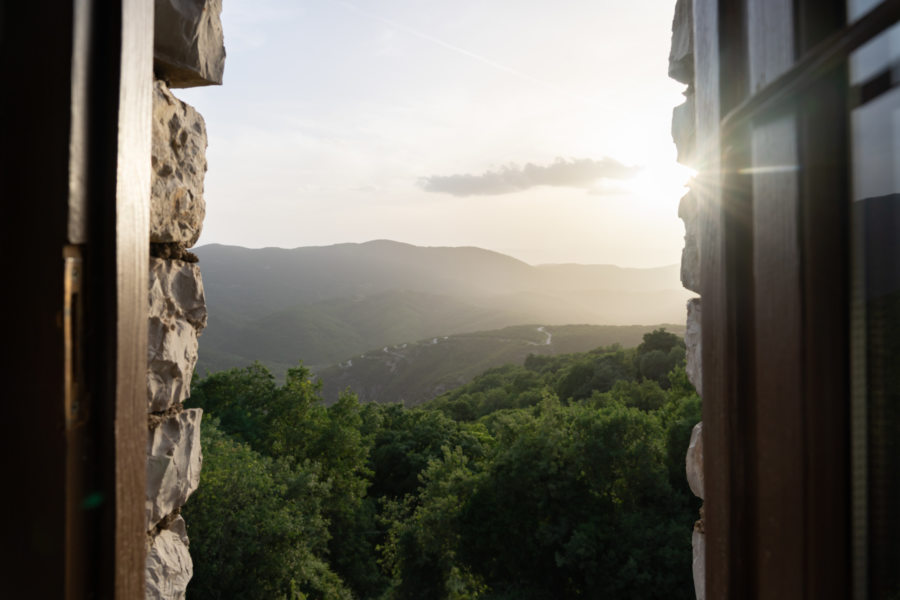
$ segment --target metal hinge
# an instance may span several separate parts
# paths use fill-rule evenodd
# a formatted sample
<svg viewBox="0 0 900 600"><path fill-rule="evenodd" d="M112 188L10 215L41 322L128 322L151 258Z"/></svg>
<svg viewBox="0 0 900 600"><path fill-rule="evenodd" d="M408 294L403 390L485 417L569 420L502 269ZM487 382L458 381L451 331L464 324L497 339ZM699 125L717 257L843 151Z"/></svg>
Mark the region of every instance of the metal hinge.
<svg viewBox="0 0 900 600"><path fill-rule="evenodd" d="M85 423L87 406L84 401L83 328L84 315L83 282L84 277L82 252L80 246L70 245L63 248L64 264L64 299L63 318L65 375L64 416L67 431L73 429Z"/></svg>

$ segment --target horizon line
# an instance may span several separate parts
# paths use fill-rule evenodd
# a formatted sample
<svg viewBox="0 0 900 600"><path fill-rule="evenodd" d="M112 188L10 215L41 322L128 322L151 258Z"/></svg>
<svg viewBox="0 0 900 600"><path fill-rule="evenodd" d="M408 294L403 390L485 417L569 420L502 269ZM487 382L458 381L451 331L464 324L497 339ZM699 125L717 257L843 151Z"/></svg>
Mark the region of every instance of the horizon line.
<svg viewBox="0 0 900 600"><path fill-rule="evenodd" d="M578 266L591 267L610 267L631 270L654 270L675 267L680 268L680 263L676 262L661 265L649 266L624 266L611 263L571 262L552 262L532 263L506 252L478 246L470 245L449 246L445 245L423 245L384 238L377 238L361 242L336 242L329 244L317 244L293 247L289 248L281 246L262 246L254 247L231 243L213 242L200 244L188 249L192 251L211 246L218 246L244 249L249 250L282 250L289 251L318 248L327 248L352 245L359 246L381 242L424 249L472 249L495 254L512 259L534 268L545 267Z"/></svg>

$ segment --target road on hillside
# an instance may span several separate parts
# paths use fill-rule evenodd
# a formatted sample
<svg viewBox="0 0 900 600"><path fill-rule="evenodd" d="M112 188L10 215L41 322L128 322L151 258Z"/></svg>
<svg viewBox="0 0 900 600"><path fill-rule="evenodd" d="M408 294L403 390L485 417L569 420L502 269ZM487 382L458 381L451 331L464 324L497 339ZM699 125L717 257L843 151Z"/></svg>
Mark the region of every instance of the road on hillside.
<svg viewBox="0 0 900 600"><path fill-rule="evenodd" d="M545 334L547 337L546 342L545 340L544 345L550 345L551 343L552 337L552 333L546 331L544 326L542 326L537 328L538 331Z"/></svg>

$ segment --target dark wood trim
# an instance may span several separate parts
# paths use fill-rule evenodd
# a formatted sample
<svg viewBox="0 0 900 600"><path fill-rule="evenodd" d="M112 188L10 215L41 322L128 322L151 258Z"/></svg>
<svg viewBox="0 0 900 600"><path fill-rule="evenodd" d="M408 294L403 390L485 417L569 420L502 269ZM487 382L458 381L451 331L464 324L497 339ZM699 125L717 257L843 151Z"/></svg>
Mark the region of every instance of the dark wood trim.
<svg viewBox="0 0 900 600"><path fill-rule="evenodd" d="M754 303L746 318L753 322L753 335L739 338L739 348L753 358L741 366L741 373L753 391L742 398L745 413L753 413L751 434L738 441L748 452L749 463L744 468L750 476L743 494L752 497L747 507L753 516L746 522L748 541L754 558L749 568L755 598L795 600L804 596L804 489L801 483L805 472L804 399L802 383L801 261L799 221L799 163L796 113L789 107L765 121L754 121L749 128L751 152L744 165L734 165L750 174L752 191L751 230L748 243L734 252L750 256L751 269L738 273L739 296L753 295ZM776 0L765 2L749 2L747 18L749 87L753 95L793 67L795 54L795 17L793 0Z"/></svg>
<svg viewBox="0 0 900 600"><path fill-rule="evenodd" d="M806 405L803 417L806 439L805 502L805 597L811 600L851 598L851 579L850 368L850 195L848 166L849 120L846 68L841 67L822 78L801 101L804 110L800 115L799 131L802 169L800 173L801 197L800 225L802 233L803 270L803 342L804 348L803 383Z"/></svg>
<svg viewBox="0 0 900 600"><path fill-rule="evenodd" d="M748 398L755 412L755 430L750 443L755 446L753 466L755 473L753 488L746 492L755 495L755 527L753 543L756 557L756 598L795 600L803 598L804 562L805 453L804 418L806 400L802 384L803 367L801 269L797 132L797 116L790 112L778 118L753 127L753 155L750 163L753 173L753 269L755 338L751 342L754 355L754 395Z"/></svg>
<svg viewBox="0 0 900 600"><path fill-rule="evenodd" d="M743 0L719 0L719 9L721 17L718 25L719 33L719 42L718 46L720 70L725 75L719 78L719 101L721 105L718 114L723 115L742 102L747 97L750 83L749 79L747 49L748 30L746 26L746 5Z"/></svg>
<svg viewBox="0 0 900 600"><path fill-rule="evenodd" d="M146 492L147 398L146 394L150 192L153 32L153 0L121 0L121 42L119 51L120 67L116 136L115 193L114 212L106 215L115 231L115 357L116 373L112 430L113 434L115 497L114 560L114 597L119 598L143 597L146 543L144 504Z"/></svg>
<svg viewBox="0 0 900 600"><path fill-rule="evenodd" d="M754 241L752 236L753 208L751 178L743 169L751 160L750 132L745 130L727 135L720 129L721 165L720 215L719 230L720 271L718 277L721 282L717 304L723 305L712 333L720 338L719 347L730 354L722 361L725 368L720 385L721 410L725 415L722 443L727 444L727 478L719 500L727 505L730 547L726 549L729 575L722 588L723 598L755 598L756 581L753 577L757 558L752 545L752 533L756 527L755 496L749 491L755 489L754 452L753 436L756 429L755 406L750 402L756 382L753 376L754 356L750 342L754 335L754 300L752 250ZM751 89L749 50L750 31L747 26L748 3L743 0L719 0L720 13L718 49L721 58L718 91L721 107L718 113L720 117L744 100Z"/></svg>
<svg viewBox="0 0 900 600"><path fill-rule="evenodd" d="M702 245L705 498L707 598L843 600L850 594L849 292L848 103L847 77L843 65L822 59L834 53L820 44L800 62L812 75L799 71L793 59L824 39L846 48L877 29L873 22L843 30L844 3L801 0L756 4L745 14L742 0L698 0L695 6L698 142L703 161L697 187L702 190L706 223ZM891 7L882 7L874 18L885 19ZM774 34L769 22L789 25ZM730 109L728 116L716 124L712 119ZM747 89L758 92L748 98L741 96Z"/></svg>
<svg viewBox="0 0 900 600"><path fill-rule="evenodd" d="M850 100L849 107L850 111L859 108L872 101L889 92L896 87L900 85L900 60L895 62L867 80L851 87L849 94Z"/></svg>
<svg viewBox="0 0 900 600"><path fill-rule="evenodd" d="M19 492L5 498L5 537L17 541L3 552L4 595L24 598L143 597L146 404L146 348L150 119L153 15L153 0L123 0L119 3L70 2L54 7L52 20L47 18L47 6L32 2L4 3L0 12L0 77L16 92L0 95L0 172L2 271L16 293L4 296L5 336L11 345L4 362L4 417L12 425L1 438L6 478ZM40 577L22 577L39 565Z"/></svg>
<svg viewBox="0 0 900 600"><path fill-rule="evenodd" d="M792 68L757 92L727 114L722 121L721 126L724 134L729 135L762 113L772 110L785 103L789 103L810 88L820 79L841 66L852 52L890 27L900 18L900 0L886 0L859 20L827 38L805 54Z"/></svg>
<svg viewBox="0 0 900 600"><path fill-rule="evenodd" d="M64 269L63 250L66 240L68 185L73 2L53 6L53 18L48 18L47 6L32 2L4 2L0 8L0 79L5 87L0 99L0 237L3 247L0 259L3 274L4 354L2 369L5 431L0 438L6 491L1 502L4 509L3 596L14 598L62 598L67 596L66 563L66 520L68 499L66 492L66 439L63 408L64 362L62 323ZM26 576L38 567L40 576Z"/></svg>
<svg viewBox="0 0 900 600"><path fill-rule="evenodd" d="M92 23L90 105L89 231L86 258L89 286L90 358L87 369L92 391L92 438L98 458L96 488L102 490L103 510L95 529L98 541L92 576L97 595L110 598L137 598L143 596L146 545L145 516L147 414L146 379L149 249L149 221L153 8L153 0L121 0L113 7L95 5Z"/></svg>
<svg viewBox="0 0 900 600"><path fill-rule="evenodd" d="M695 4L695 62L697 105L697 142L701 158L695 190L699 195L703 223L701 245L701 278L703 349L703 393L705 494L704 515L706 538L706 598L754 598L754 555L749 539L754 526L752 463L754 446L748 443L754 430L754 413L749 398L754 384L752 374L753 358L746 341L753 336L753 293L750 261L752 209L748 175L742 173L742 166L749 164L747 135L721 137L720 118L724 110L740 102L746 93L748 81L746 50L745 5L741 0L698 0Z"/></svg>
<svg viewBox="0 0 900 600"><path fill-rule="evenodd" d="M721 205L723 177L720 152L719 123L721 112L720 79L720 0L694 0L695 73L698 173L693 188L700 211L701 239L702 362L703 368L704 474L705 482L704 514L706 545L706 596L710 598L732 598L732 580L738 571L733 567L735 530L732 526L733 513L730 498L733 456L729 434L732 428L731 391L729 375L733 370L730 360L734 355L733 335L724 325L728 320L728 280L726 276L723 230L726 216Z"/></svg>
<svg viewBox="0 0 900 600"><path fill-rule="evenodd" d="M796 56L803 56L834 34L844 28L847 22L847 2L815 0L794 0L796 14L794 35Z"/></svg>

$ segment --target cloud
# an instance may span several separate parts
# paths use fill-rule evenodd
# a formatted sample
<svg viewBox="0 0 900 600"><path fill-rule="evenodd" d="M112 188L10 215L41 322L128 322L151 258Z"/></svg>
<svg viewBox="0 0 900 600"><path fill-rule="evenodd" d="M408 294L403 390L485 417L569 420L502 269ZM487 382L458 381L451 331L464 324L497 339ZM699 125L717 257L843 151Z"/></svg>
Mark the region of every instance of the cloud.
<svg viewBox="0 0 900 600"><path fill-rule="evenodd" d="M447 193L456 196L489 195L500 195L518 192L541 186L566 187L597 191L597 182L601 180L621 180L631 178L639 169L635 167L630 167L608 157L599 160L587 159L567 159L558 158L552 163L545 166L528 163L521 167L514 165L504 167L496 171L488 171L480 175L460 174L445 176L436 175L419 179L419 185L428 192Z"/></svg>

